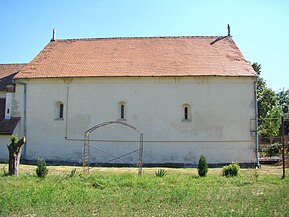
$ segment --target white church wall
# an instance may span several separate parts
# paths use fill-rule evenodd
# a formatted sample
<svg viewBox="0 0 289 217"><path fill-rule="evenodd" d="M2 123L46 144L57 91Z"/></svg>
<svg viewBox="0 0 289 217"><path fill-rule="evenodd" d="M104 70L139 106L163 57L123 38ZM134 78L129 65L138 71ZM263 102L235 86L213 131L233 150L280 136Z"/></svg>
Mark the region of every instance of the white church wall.
<svg viewBox="0 0 289 217"><path fill-rule="evenodd" d="M256 163L255 150L255 138L251 133L250 124L255 117L254 85L254 79L249 77L184 77L182 78L99 78L47 79L21 80L27 83L27 155L27 159L36 159L41 156L48 160L80 162L83 144L84 132L95 125L102 122L116 120L126 121L141 130L144 134L144 163L157 163L196 164L201 154L206 155L209 163L228 163L232 161L238 161L242 163ZM121 127L102 129L92 134L90 139L105 140L114 140L109 142L104 141L93 144L118 155L131 149L129 143L138 146L138 138L135 133ZM16 92L15 103L19 105L14 113L23 116L23 85L19 85ZM99 154L99 152L91 151L91 160L97 162L104 162L108 160L108 156ZM63 102L63 118L56 118L58 103ZM189 120L184 120L183 105L189 105ZM124 103L125 107L125 117L121 119L120 105ZM126 157L128 160L135 161L138 155ZM23 120L21 128L23 131Z"/></svg>

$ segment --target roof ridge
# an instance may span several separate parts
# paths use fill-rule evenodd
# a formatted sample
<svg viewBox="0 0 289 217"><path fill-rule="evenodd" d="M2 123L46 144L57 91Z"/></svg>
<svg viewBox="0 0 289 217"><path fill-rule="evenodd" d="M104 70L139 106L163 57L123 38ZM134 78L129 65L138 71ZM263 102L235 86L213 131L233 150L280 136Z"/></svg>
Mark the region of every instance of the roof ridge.
<svg viewBox="0 0 289 217"><path fill-rule="evenodd" d="M0 63L0 65L22 65L27 64L29 63Z"/></svg>
<svg viewBox="0 0 289 217"><path fill-rule="evenodd" d="M109 37L91 38L80 38L62 39L56 39L53 41L51 42L58 41L82 41L99 40L104 40L119 39L123 40L130 39L163 39L170 38L175 39L179 38L183 39L184 38L191 38L206 39L210 39L224 37L224 38L229 36L147 36L145 37Z"/></svg>

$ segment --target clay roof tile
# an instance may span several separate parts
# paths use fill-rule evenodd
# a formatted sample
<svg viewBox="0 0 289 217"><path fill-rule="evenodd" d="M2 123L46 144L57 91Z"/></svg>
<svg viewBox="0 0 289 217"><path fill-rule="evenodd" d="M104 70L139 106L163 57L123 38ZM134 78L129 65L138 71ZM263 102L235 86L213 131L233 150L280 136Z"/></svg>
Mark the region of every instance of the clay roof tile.
<svg viewBox="0 0 289 217"><path fill-rule="evenodd" d="M65 77L112 77L135 76L207 76L215 75L224 76L256 76L254 71L249 62L247 62L231 37L203 36L192 36L190 37L154 37L132 38L109 38L87 39L75 39L57 40L49 42L45 48L27 65L14 77L17 78L42 78Z"/></svg>

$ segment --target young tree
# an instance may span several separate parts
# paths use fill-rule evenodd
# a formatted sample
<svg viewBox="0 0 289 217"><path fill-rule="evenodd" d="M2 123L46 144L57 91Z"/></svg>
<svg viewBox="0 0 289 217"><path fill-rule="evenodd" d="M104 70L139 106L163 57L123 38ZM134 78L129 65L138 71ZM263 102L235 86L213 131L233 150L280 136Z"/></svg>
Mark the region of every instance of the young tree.
<svg viewBox="0 0 289 217"><path fill-rule="evenodd" d="M205 157L206 156L201 155L199 161L198 168L198 172L199 176L203 177L206 176L206 175L208 171L208 166L207 161Z"/></svg>
<svg viewBox="0 0 289 217"><path fill-rule="evenodd" d="M38 177L45 177L48 173L48 169L46 165L46 163L44 159L40 158L39 160L38 158L37 164L36 173Z"/></svg>
<svg viewBox="0 0 289 217"><path fill-rule="evenodd" d="M18 138L15 136L11 136L11 141L10 145L7 145L9 152L9 175L14 175L18 176L19 170L19 164L21 155L21 151L22 147L25 143L26 142L26 138L24 137L20 140L18 142Z"/></svg>

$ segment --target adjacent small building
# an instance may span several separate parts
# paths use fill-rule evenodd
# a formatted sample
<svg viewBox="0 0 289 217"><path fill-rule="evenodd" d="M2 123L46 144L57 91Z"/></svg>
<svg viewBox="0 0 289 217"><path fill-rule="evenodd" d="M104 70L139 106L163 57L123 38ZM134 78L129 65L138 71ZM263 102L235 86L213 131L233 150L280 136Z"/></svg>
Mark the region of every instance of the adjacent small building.
<svg viewBox="0 0 289 217"><path fill-rule="evenodd" d="M0 64L0 159L7 159L8 155L8 150L6 145L10 143L10 138L12 134L18 135L19 130L18 128L20 119L19 115L18 117L12 115L13 111L17 105L17 103L13 103L15 94L15 84L12 78L27 64Z"/></svg>
<svg viewBox="0 0 289 217"><path fill-rule="evenodd" d="M190 166L197 166L200 155L205 155L209 164L222 165L236 161L244 165L253 166L257 164L256 113L256 74L250 64L245 59L231 36L218 37L212 36L193 37L154 37L132 38L110 38L51 40L47 45L30 63L26 65L14 76L16 87L12 102L12 118L18 117L18 137L26 135L27 139L23 154L24 160L35 160L40 157L56 162L81 163L85 131L100 123L111 121L115 121L128 123L143 132L143 165ZM128 154L138 148L139 136L122 125L110 125L94 131L90 137L90 162L94 164L130 164L138 161L138 155ZM1 160L7 159L8 155L1 150L0 155Z"/></svg>

